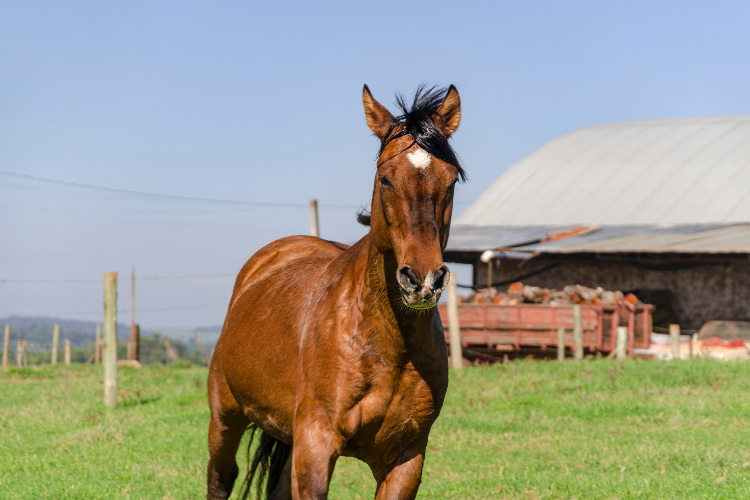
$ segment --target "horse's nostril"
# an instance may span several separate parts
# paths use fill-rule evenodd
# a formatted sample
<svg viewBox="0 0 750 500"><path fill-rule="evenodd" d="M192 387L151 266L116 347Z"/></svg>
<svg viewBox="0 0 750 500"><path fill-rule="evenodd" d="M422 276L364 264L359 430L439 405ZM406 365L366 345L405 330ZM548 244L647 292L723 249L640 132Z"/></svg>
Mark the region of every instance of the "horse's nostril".
<svg viewBox="0 0 750 500"><path fill-rule="evenodd" d="M436 276L433 282L432 289L435 290L442 290L445 284L445 280L447 276L447 268L444 266L436 271L435 276Z"/></svg>
<svg viewBox="0 0 750 500"><path fill-rule="evenodd" d="M410 292L415 291L420 288L420 281L418 277L414 271L407 266L402 266L398 271L398 280L401 286L406 290Z"/></svg>

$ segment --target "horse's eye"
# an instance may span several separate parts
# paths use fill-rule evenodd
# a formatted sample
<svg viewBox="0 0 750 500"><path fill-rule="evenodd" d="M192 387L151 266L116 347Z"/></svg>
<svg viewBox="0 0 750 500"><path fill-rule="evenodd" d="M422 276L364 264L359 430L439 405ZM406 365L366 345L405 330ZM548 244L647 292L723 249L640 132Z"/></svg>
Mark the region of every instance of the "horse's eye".
<svg viewBox="0 0 750 500"><path fill-rule="evenodd" d="M386 186L391 186L391 184L385 176L380 176L379 180L380 180L381 185Z"/></svg>

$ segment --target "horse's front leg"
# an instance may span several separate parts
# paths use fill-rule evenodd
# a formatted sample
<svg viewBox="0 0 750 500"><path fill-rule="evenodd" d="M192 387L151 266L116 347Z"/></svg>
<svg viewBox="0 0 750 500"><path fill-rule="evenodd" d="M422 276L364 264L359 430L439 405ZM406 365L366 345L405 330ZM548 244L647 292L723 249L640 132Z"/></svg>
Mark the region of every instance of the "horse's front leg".
<svg viewBox="0 0 750 500"><path fill-rule="evenodd" d="M378 484L375 500L413 500L416 496L421 480L423 466L427 441L426 437L409 445L402 453L391 470L387 472L382 480L377 478Z"/></svg>
<svg viewBox="0 0 750 500"><path fill-rule="evenodd" d="M298 410L295 420L293 437L294 441L292 459L292 495L294 500L318 500L327 498L330 481L343 439L333 429L327 415L322 411L316 410L309 412Z"/></svg>

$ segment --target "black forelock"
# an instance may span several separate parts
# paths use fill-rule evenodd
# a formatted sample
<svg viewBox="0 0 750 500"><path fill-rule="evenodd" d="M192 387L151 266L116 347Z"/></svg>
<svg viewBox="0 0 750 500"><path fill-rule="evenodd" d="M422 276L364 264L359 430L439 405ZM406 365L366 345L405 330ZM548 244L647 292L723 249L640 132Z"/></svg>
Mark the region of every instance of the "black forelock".
<svg viewBox="0 0 750 500"><path fill-rule="evenodd" d="M408 105L405 97L401 93L396 93L396 104L403 113L394 119L378 153L378 159L388 143L397 138L407 135L411 135L416 143L423 149L433 156L456 167L461 181L465 181L467 177L465 170L461 167L460 162L448 139L442 132L432 119L443 101L448 91L446 87L428 87L424 84L420 84L415 93L412 103Z"/></svg>

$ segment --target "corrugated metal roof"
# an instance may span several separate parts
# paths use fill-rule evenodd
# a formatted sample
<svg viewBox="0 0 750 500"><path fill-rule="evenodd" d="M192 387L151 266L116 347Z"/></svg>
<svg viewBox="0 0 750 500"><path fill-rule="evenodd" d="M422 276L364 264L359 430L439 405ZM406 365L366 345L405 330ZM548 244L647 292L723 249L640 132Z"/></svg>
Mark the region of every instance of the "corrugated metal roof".
<svg viewBox="0 0 750 500"><path fill-rule="evenodd" d="M456 220L456 224L481 226L575 225L580 224L614 225L639 224L693 224L750 222L750 115L622 122L588 127L556 138L514 165Z"/></svg>
<svg viewBox="0 0 750 500"><path fill-rule="evenodd" d="M503 248L510 258L526 258L540 254L601 253L651 253L728 254L733 253L750 254L750 224L703 224L699 225L635 225L603 226L590 229L581 235L563 239L549 239L556 233L569 230L576 226L529 226L504 227L455 225L452 229L446 252L479 252Z"/></svg>
<svg viewBox="0 0 750 500"><path fill-rule="evenodd" d="M521 246L545 239L548 234L567 229L567 226L548 226L514 227L474 226L452 225L447 250L452 251L482 251L501 248Z"/></svg>

